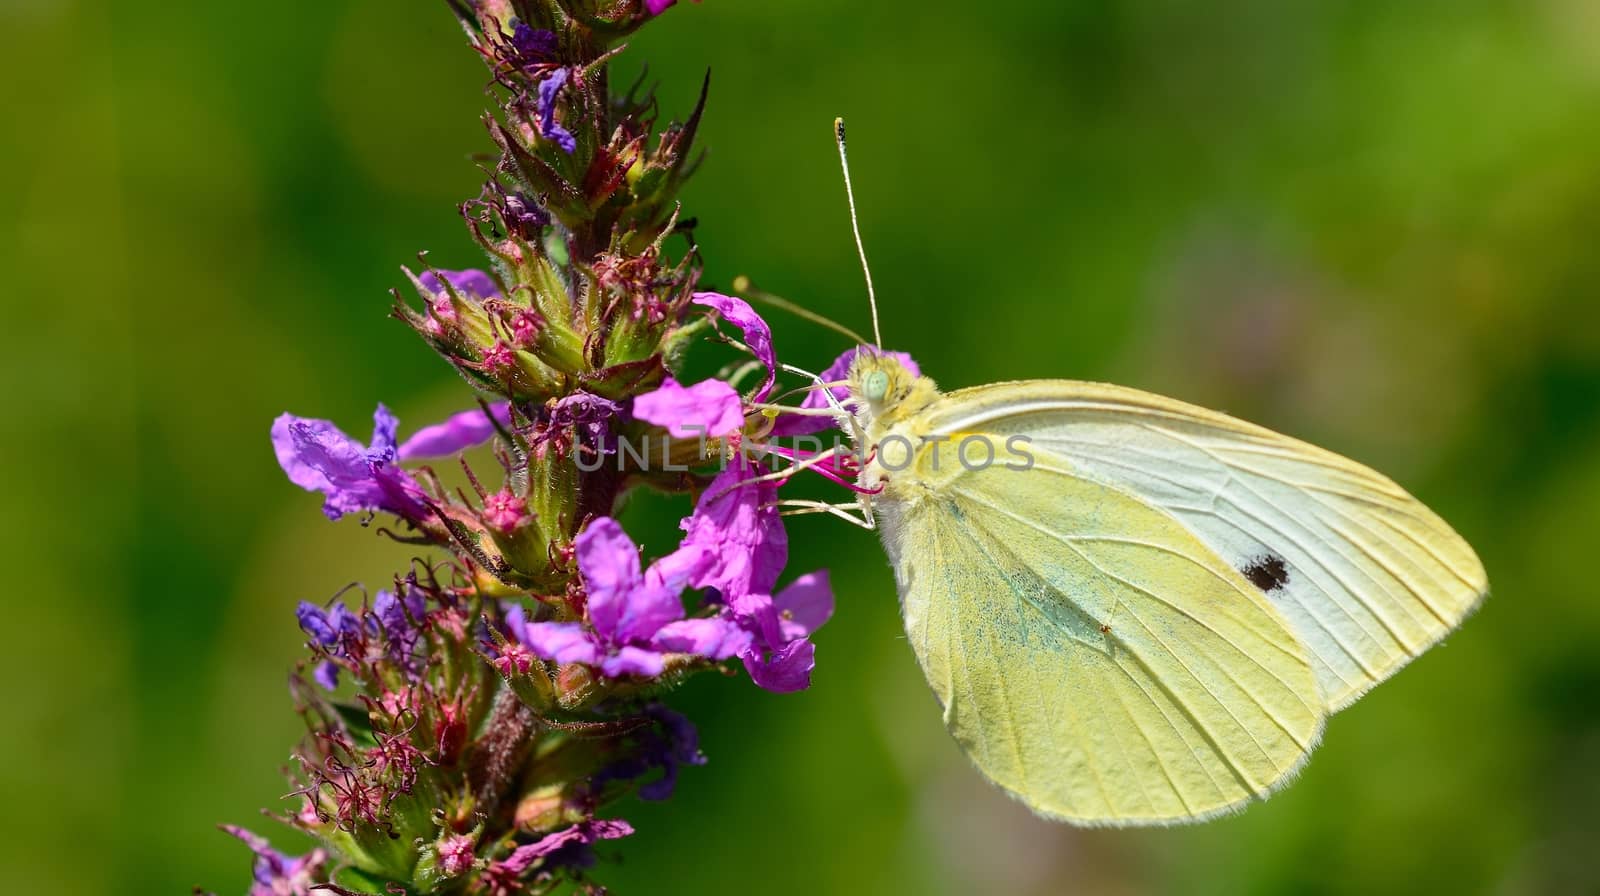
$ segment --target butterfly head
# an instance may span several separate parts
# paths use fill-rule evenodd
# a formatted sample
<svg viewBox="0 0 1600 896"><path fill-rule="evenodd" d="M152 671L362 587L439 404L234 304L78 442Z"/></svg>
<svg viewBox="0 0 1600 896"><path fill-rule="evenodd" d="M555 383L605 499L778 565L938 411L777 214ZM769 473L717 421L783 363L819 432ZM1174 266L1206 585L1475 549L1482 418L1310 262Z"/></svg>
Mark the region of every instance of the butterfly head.
<svg viewBox="0 0 1600 896"><path fill-rule="evenodd" d="M869 350L858 352L851 365L848 376L851 398L859 416L868 421L888 423L919 410L938 395L932 381L915 374L893 355Z"/></svg>

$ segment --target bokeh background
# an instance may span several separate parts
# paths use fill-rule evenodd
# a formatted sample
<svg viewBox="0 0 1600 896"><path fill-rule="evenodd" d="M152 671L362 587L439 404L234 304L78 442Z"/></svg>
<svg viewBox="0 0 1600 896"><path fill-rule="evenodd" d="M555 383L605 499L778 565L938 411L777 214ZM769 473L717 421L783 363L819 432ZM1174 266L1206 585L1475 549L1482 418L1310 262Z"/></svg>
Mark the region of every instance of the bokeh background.
<svg viewBox="0 0 1600 896"><path fill-rule="evenodd" d="M1455 524L1483 555L1495 594L1450 641L1332 720L1323 745L1296 785L1239 816L1181 830L1081 831L1037 821L976 778L946 736L899 629L891 578L873 537L824 518L795 521L793 569L833 568L840 609L821 636L814 688L773 697L740 680L703 677L675 698L700 724L711 765L687 772L672 803L624 808L640 831L598 876L624 894L1600 893L1600 602L1595 583L1600 506L1600 6L1586 0L1187 3L1056 0L1011 3L710 0L674 9L640 35L619 66L649 64L667 110L686 112L705 66L715 74L703 141L713 152L688 194L715 286L739 274L859 328L868 322L828 125L845 114L888 344L910 351L947 387L1043 375L1114 380L1235 412L1389 471ZM248 854L213 827L280 806L281 769L299 730L283 685L300 643L291 607L358 579L381 583L405 554L352 521L333 526L275 468L266 434L280 411L333 418L362 435L379 398L415 425L470 403L463 386L385 311L399 268L424 249L447 268L478 262L452 207L477 191L485 75L440 1L370 0L231 4L0 0L0 267L4 272L5 649L0 649L0 791L6 799L0 870L7 892L54 894L244 892ZM826 330L774 315L781 356L818 369L846 346ZM652 498L629 509L628 526L663 543L683 506Z"/></svg>

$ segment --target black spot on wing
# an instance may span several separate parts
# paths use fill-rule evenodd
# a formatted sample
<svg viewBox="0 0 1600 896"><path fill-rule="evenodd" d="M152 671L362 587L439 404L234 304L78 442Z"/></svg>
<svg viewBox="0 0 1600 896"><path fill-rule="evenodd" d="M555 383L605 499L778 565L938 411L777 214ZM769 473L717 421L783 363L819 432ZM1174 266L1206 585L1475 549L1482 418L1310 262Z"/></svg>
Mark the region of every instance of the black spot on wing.
<svg viewBox="0 0 1600 896"><path fill-rule="evenodd" d="M1264 592L1270 592L1280 589L1288 583L1289 575L1284 559L1272 554L1266 554L1253 559L1241 569L1242 574L1253 584Z"/></svg>

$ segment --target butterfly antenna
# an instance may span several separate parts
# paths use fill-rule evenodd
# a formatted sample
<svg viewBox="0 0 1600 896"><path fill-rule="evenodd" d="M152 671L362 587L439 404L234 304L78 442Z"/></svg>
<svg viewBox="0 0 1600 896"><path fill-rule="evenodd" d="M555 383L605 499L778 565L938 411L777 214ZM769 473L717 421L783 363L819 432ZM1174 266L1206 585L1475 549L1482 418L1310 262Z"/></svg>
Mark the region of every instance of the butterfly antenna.
<svg viewBox="0 0 1600 896"><path fill-rule="evenodd" d="M867 287L871 312L875 345L881 347L882 343L874 287L859 228L846 147L846 137L844 120L840 117L835 119L834 126L835 135L840 157L850 214L852 228Z"/></svg>

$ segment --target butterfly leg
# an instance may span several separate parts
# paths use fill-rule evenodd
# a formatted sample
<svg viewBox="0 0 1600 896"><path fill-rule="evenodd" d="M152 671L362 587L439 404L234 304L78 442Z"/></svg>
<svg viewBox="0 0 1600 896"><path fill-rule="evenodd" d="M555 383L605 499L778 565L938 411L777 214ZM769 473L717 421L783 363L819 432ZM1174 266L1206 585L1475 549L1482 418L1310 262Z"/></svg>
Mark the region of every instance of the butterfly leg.
<svg viewBox="0 0 1600 896"><path fill-rule="evenodd" d="M870 510L863 510L862 516L858 517L850 512L852 505L833 504L827 502L796 499L787 499L776 502L773 506L790 509L780 510L780 514L785 516L818 513L827 513L867 530L876 530L875 519L871 518ZM858 508L871 505L857 505Z"/></svg>
<svg viewBox="0 0 1600 896"><path fill-rule="evenodd" d="M811 380L816 388L820 389L822 396L832 410L848 421L854 438L860 445L865 439L865 435L855 420L854 416L840 401L833 393L833 384L825 383L819 375L787 364L780 364L780 368L785 371Z"/></svg>

